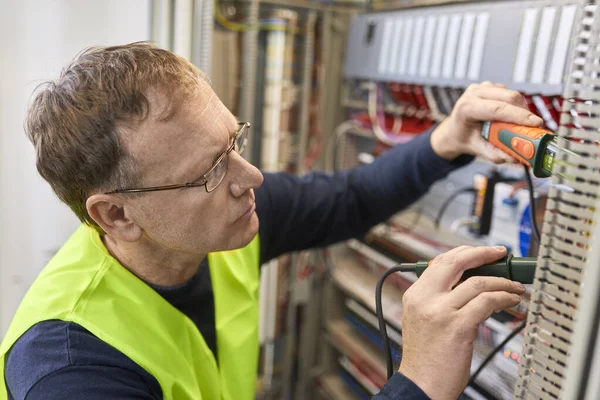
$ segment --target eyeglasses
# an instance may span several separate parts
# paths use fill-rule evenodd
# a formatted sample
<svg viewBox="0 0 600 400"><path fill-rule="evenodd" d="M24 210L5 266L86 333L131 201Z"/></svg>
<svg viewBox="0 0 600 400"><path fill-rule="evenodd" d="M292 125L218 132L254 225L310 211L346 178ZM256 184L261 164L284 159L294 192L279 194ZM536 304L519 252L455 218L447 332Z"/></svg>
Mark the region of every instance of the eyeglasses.
<svg viewBox="0 0 600 400"><path fill-rule="evenodd" d="M211 168L196 181L182 184L177 184L160 186L143 188L134 188L120 189L108 192L105 194L130 193L135 193L170 190L204 186L207 193L209 193L216 189L223 180L227 172L228 166L228 154L235 150L238 154L242 154L247 144L247 140L250 126L250 122L238 122L239 129L234 132L234 136L231 144L225 152L221 154Z"/></svg>

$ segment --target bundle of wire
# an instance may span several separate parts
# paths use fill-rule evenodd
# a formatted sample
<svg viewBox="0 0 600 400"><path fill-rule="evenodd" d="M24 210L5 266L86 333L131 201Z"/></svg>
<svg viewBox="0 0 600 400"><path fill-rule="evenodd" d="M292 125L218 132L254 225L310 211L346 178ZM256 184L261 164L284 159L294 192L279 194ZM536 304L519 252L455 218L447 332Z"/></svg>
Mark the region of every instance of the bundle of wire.
<svg viewBox="0 0 600 400"><path fill-rule="evenodd" d="M387 374L387 378L390 379L394 373L394 369L390 342L387 331L382 305L382 297L383 285L387 277L396 272L415 272L414 264L408 265L404 265L400 264L387 270L379 279L377 283L375 297L376 295L376 312L380 331L383 341L386 359ZM492 351L483 361L469 379L467 386L472 385L485 367L490 363L496 354L502 350L507 344L511 340L521 331L526 327L526 321L522 321L499 345L495 347ZM534 190L533 183L530 174L529 167L523 165L529 193L531 211L530 215L534 234L539 244L540 234L535 215Z"/></svg>
<svg viewBox="0 0 600 400"><path fill-rule="evenodd" d="M386 130L382 88L378 83L371 83L368 84L368 113L372 127L372 130L377 139L389 146L393 146L400 143L405 143L415 137L414 135L408 134L404 134L401 132L402 126L402 116L395 116L393 126L390 132Z"/></svg>

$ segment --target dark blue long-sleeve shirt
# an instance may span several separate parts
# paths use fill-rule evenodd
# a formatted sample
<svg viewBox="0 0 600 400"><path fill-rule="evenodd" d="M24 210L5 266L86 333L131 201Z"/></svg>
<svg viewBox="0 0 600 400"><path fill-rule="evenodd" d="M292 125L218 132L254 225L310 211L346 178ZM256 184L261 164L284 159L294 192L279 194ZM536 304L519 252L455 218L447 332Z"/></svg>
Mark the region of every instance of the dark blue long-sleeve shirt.
<svg viewBox="0 0 600 400"><path fill-rule="evenodd" d="M261 262L264 262L288 252L324 246L364 234L368 229L409 205L423 195L433 183L468 161L468 157L449 163L438 157L431 149L429 132L404 145L398 146L381 156L372 164L334 174L312 173L300 178L284 173L265 173L264 184L256 190L257 213L260 221ZM26 332L11 348L5 366L5 378L10 399L77 399L96 400L110 398L161 399L163 394L157 380L132 360L75 323L52 320L38 323ZM188 282L176 287L152 286L159 294L194 321L212 351L216 352L214 301L210 273L205 259L196 274ZM374 398L378 400L424 400L429 399L417 386L398 372Z"/></svg>

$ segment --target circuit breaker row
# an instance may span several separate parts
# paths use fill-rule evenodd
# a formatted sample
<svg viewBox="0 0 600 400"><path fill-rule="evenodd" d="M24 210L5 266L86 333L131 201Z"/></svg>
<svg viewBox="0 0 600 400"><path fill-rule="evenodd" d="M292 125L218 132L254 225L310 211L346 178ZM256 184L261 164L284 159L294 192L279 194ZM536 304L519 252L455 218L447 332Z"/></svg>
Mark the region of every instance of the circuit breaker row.
<svg viewBox="0 0 600 400"><path fill-rule="evenodd" d="M414 83L424 85L438 85L456 87L465 87L470 83L486 80L506 83L512 88L525 93L540 93L550 95L562 94L572 34L576 12L583 2L576 0L492 2L454 6L431 7L415 10L363 15L357 18L351 26L345 65L345 78Z"/></svg>

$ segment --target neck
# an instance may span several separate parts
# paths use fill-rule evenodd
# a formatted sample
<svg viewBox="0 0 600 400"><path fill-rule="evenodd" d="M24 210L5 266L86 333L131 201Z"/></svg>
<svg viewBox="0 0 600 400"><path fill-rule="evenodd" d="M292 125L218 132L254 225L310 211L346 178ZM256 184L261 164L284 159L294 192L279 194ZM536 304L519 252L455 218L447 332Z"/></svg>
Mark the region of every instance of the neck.
<svg viewBox="0 0 600 400"><path fill-rule="evenodd" d="M102 239L109 253L125 267L141 279L150 284L164 286L174 286L182 284L186 282L194 276L206 254L197 254L166 250L158 247L153 243L144 240L134 243L118 241L108 235L104 235Z"/></svg>

